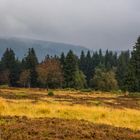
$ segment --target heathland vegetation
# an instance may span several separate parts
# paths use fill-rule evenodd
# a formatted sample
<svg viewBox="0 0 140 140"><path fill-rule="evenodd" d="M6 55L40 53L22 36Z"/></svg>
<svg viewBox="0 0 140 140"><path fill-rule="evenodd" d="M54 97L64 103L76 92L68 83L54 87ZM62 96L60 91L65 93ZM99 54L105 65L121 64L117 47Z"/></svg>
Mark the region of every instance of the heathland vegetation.
<svg viewBox="0 0 140 140"><path fill-rule="evenodd" d="M2 87L0 91L0 121L1 139L4 140L10 139L11 140L47 140L57 139L72 140L90 140L88 139L95 140L118 140L140 140L140 98L135 94L127 96L121 93L115 93L94 91L88 92L77 90L58 90L48 91L45 89L14 88L10 88Z"/></svg>

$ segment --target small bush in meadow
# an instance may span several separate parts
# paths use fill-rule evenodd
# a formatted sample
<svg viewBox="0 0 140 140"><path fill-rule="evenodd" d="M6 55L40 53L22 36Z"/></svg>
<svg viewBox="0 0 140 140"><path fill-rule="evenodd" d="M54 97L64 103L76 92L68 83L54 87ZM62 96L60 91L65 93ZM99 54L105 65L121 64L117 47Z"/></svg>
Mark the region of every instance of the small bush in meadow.
<svg viewBox="0 0 140 140"><path fill-rule="evenodd" d="M53 91L49 91L48 94L48 96L54 96L54 95Z"/></svg>
<svg viewBox="0 0 140 140"><path fill-rule="evenodd" d="M10 86L7 85L0 85L0 88L6 89Z"/></svg>
<svg viewBox="0 0 140 140"><path fill-rule="evenodd" d="M81 89L81 92L92 92L92 89Z"/></svg>
<svg viewBox="0 0 140 140"><path fill-rule="evenodd" d="M72 88L66 88L63 90L68 91L76 91L76 89Z"/></svg>

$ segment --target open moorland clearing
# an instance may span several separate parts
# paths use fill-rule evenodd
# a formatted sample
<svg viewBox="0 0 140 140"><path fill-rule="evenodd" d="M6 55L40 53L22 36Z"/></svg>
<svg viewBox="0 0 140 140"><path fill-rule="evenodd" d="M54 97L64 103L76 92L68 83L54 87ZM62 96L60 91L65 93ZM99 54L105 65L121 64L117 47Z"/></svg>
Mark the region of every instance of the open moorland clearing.
<svg viewBox="0 0 140 140"><path fill-rule="evenodd" d="M0 134L2 140L10 139L17 140L30 139L35 140L42 139L40 140L51 139L75 139L91 139L100 140L104 139L111 140L140 140L140 97L136 96L131 96L120 93L106 93L96 91L90 92L84 92L73 90L74 91L66 90L57 90L53 91L54 95L52 96L48 96L48 90L38 89L2 88L4 89L0 89Z"/></svg>

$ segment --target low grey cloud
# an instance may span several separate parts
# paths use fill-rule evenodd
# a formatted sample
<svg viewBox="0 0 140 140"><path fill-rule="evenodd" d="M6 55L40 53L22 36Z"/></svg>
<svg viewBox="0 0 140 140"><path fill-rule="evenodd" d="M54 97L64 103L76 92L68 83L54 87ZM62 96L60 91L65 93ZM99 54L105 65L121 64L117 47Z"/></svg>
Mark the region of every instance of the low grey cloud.
<svg viewBox="0 0 140 140"><path fill-rule="evenodd" d="M140 7L139 9L140 1L138 0L77 0L27 0L29 1L21 0L0 0L0 36L14 36L35 38L68 43L81 45L92 49L96 49L101 48L106 49L106 48L114 50L131 49L140 33Z"/></svg>

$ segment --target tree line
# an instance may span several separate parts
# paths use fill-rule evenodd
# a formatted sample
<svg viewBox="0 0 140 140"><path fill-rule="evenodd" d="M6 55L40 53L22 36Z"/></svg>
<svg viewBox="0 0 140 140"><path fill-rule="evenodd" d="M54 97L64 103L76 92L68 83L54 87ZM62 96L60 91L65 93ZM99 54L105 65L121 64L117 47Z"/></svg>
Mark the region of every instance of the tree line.
<svg viewBox="0 0 140 140"><path fill-rule="evenodd" d="M106 91L116 90L120 89L124 91L129 91L133 92L140 91L140 37L139 37L131 53L128 51L122 51L119 55L115 52L107 50L104 54L101 49L99 51L93 52L93 54L89 51L86 53L82 50L80 57L76 56L71 49L66 55L62 52L61 56L49 56L48 54L42 62L38 62L38 61L34 48L29 48L27 55L21 60L21 61L17 59L13 50L7 48L2 57L0 61L0 84L7 84L12 87L29 87L36 88L34 87L47 88L73 88L77 89L90 88L97 90L101 90Z"/></svg>

